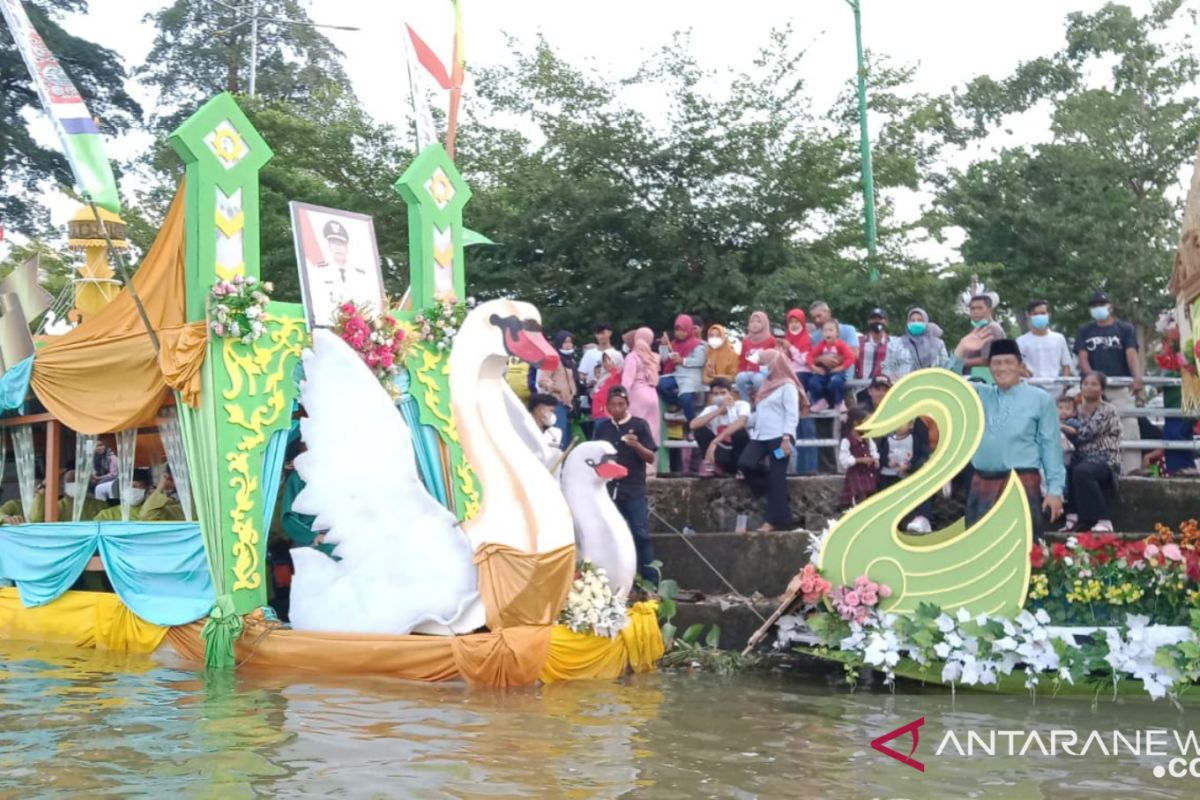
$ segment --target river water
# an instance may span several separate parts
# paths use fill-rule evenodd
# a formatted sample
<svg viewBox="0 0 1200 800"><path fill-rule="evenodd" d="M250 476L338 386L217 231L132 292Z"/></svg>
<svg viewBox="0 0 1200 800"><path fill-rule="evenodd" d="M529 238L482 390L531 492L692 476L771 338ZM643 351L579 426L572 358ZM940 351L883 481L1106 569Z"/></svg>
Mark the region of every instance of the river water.
<svg viewBox="0 0 1200 800"><path fill-rule="evenodd" d="M1013 798L1200 797L1200 778L1155 778L1153 767L1166 761L1155 756L1047 755L961 757L950 748L934 753L947 731L979 730L1072 729L1084 740L1091 731L1200 728L1194 709L1179 710L1164 702L1062 699L860 691L854 694L794 675L663 674L501 691L376 679L246 674L206 677L145 657L0 641L0 798L81 797L320 797L747 798L994 797ZM869 749L872 738L924 716L915 757L927 767L923 773ZM908 754L910 738L892 740L891 747Z"/></svg>

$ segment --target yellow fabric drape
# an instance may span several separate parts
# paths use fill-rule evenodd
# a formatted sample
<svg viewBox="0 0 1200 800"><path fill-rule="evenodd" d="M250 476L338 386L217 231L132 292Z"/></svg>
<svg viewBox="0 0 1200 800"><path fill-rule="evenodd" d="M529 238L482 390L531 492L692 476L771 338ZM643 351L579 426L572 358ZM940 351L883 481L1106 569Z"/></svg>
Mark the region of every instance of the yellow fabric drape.
<svg viewBox="0 0 1200 800"><path fill-rule="evenodd" d="M652 671L665 651L657 619L657 603L642 601L629 609L629 622L615 640L574 632L560 624L553 628L547 657L540 675L541 680L547 683L566 680L611 679L622 676L631 667L635 673Z"/></svg>
<svg viewBox="0 0 1200 800"><path fill-rule="evenodd" d="M178 381L180 390L197 397L196 374L205 352L196 339L203 334L193 325L186 325L184 255L184 204L182 183L154 242L132 279L152 326L163 340L171 341L163 350L170 380L165 375L127 286L107 305L69 333L51 339L35 354L30 384L37 397L53 415L77 433L100 434L125 429L152 419L163 400L164 391Z"/></svg>
<svg viewBox="0 0 1200 800"><path fill-rule="evenodd" d="M250 668L346 675L385 675L418 681L443 681L461 677L471 683L492 686L513 686L534 684L543 665L550 639L550 627L515 627L496 632L450 637L415 635L354 634L309 632L273 627L257 616L247 617L243 634L235 644L235 656L239 665ZM172 628L166 639L179 654L192 661L203 663L205 646L199 636L202 621Z"/></svg>
<svg viewBox="0 0 1200 800"><path fill-rule="evenodd" d="M68 591L52 602L43 606L27 608L22 605L17 588L0 588L0 634L9 639L64 642L81 647L140 653L150 653L157 649L167 634L168 629L142 620L126 607L114 593Z"/></svg>
<svg viewBox="0 0 1200 800"><path fill-rule="evenodd" d="M474 561L479 570L479 589L487 614L487 626L493 630L516 626L548 626L554 624L565 602L575 572L575 549L573 543L545 553L528 553L502 544L485 544L476 551Z"/></svg>

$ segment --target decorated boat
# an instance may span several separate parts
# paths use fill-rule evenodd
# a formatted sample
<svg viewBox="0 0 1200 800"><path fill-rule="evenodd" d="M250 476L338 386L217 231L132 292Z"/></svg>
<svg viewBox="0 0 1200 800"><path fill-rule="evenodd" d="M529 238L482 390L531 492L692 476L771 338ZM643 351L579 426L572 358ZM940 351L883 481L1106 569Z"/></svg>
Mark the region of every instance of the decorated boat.
<svg viewBox="0 0 1200 800"><path fill-rule="evenodd" d="M876 673L886 685L895 686L898 678L945 689L1099 697L1138 694L1181 702L1200 677L1200 528L1193 519L1177 532L1162 527L1145 540L1127 540L1112 534L1081 533L1052 544L1034 543L1027 497L1014 472L991 510L969 529L961 521L924 536L902 532L902 519L967 465L982 436L985 416L977 394L964 379L943 369L914 372L899 381L860 429L866 436L886 435L918 415L934 421L941 442L927 462L906 479L860 503L814 540L812 561L793 580L775 616L777 646L843 670L852 685L863 670ZM766 625L750 644L765 636Z"/></svg>
<svg viewBox="0 0 1200 800"><path fill-rule="evenodd" d="M259 173L272 152L228 94L205 103L168 140L185 165L185 177L156 237L129 284L63 334L41 338L0 377L2 447L12 442L21 509L0 526L0 576L15 585L0 590L0 635L146 653L169 651L206 667L379 674L426 681L457 679L496 687L652 670L664 650L653 603L626 604L633 558L602 486L616 465L606 451L550 455L504 378L511 361L552 368L557 355L544 338L534 306L504 299L467 308L462 211L471 194L441 145L426 146L395 184L408 206L411 284L404 306L368 312L353 296L333 305L368 328L359 339L316 315L317 290L306 286L306 305L274 301L259 274ZM331 555L313 548L293 550L292 626L278 621L268 605L268 537L291 441L308 445L293 466L306 482L294 506L312 517ZM159 452L177 519L154 518L139 510L136 470ZM92 519L90 490L107 449L115 450L117 517ZM72 589L101 573L113 591ZM386 346L388 356L370 359L363 342ZM345 240L347 232L328 222L326 237ZM44 481L37 480L38 449L44 449ZM20 310L20 295L7 292L3 301ZM3 322L25 324L13 312Z"/></svg>

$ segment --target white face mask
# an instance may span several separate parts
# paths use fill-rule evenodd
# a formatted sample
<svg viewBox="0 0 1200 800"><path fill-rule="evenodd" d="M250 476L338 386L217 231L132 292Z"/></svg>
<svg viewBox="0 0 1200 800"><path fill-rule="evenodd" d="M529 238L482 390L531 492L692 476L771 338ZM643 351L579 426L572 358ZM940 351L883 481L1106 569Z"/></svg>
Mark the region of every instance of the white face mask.
<svg viewBox="0 0 1200 800"><path fill-rule="evenodd" d="M721 347L724 343L724 339L720 337L714 336L713 337L709 337L707 341L710 348L717 349Z"/></svg>
<svg viewBox="0 0 1200 800"><path fill-rule="evenodd" d="M542 414L541 418L543 424L548 427L553 427L557 420L556 414L552 412Z"/></svg>
<svg viewBox="0 0 1200 800"><path fill-rule="evenodd" d="M137 505L143 502L146 493L144 489L134 487L129 490L129 499L130 505Z"/></svg>
<svg viewBox="0 0 1200 800"><path fill-rule="evenodd" d="M75 482L68 482L63 485L63 490L64 494L68 497L74 497L75 494L78 488L78 484Z"/></svg>

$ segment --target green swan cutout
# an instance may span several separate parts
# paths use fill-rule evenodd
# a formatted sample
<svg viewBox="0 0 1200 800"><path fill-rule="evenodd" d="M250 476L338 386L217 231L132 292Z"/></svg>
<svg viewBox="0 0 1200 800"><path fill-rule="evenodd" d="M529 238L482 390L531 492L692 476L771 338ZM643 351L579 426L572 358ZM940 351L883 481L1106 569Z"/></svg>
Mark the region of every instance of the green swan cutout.
<svg viewBox="0 0 1200 800"><path fill-rule="evenodd" d="M960 472L969 462L983 436L984 412L977 394L963 378L943 369L926 369L906 375L887 394L875 413L858 429L870 437L885 436L919 415L933 418L939 431L939 443L927 462L911 476L853 508L836 523L824 541L818 561L823 576L835 586L852 584L862 574L892 587L893 595L880 601L880 609L897 614L913 614L921 602L933 603L949 613L963 607L973 614L1014 616L1023 608L1029 583L1032 528L1027 497L1016 474L1012 473L996 504L973 528L966 529L961 519L948 528L923 536L898 532L901 520Z"/></svg>

